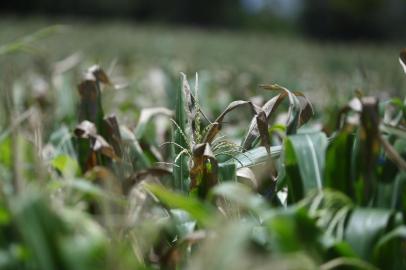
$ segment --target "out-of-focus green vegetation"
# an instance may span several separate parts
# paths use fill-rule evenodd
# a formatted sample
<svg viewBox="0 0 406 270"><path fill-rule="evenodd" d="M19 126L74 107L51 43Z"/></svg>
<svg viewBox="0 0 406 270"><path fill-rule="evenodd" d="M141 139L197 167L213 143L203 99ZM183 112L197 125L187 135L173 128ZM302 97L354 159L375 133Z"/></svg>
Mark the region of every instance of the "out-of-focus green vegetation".
<svg viewBox="0 0 406 270"><path fill-rule="evenodd" d="M132 27L127 24L100 24L72 23L70 27L54 26L36 32L31 31L45 22L18 23L11 20L2 22L10 32L1 32L0 65L1 108L0 129L0 269L270 269L405 269L405 238L406 104L404 98L406 63L406 51L402 49L399 60L397 45L374 46L366 44L341 45L319 44L290 37L196 31L191 29L173 30L157 27Z"/></svg>
<svg viewBox="0 0 406 270"><path fill-rule="evenodd" d="M361 89L367 93L382 95L398 95L405 84L394 57L402 46L401 44L336 43L320 43L289 36L275 36L262 33L247 33L220 31L210 31L182 28L168 28L156 26L141 26L136 24L104 22L83 23L66 20L67 30L42 41L36 47L36 57L18 56L20 60L14 58L13 66L27 70L28 65L49 65L61 60L76 52L82 53L81 66L82 70L91 64L97 63L108 68L113 61L117 63L116 74L126 76L131 85L127 92L137 89L146 91L145 87L137 87L141 82L165 69L172 69L176 75L181 71L188 73L200 72L202 77L206 75L227 95L243 97L259 94L257 86L261 83L276 82L294 89L306 91L313 102L325 104L329 100L345 102L355 89ZM1 21L0 39L4 44L51 23L40 19L36 20L7 19Z"/></svg>

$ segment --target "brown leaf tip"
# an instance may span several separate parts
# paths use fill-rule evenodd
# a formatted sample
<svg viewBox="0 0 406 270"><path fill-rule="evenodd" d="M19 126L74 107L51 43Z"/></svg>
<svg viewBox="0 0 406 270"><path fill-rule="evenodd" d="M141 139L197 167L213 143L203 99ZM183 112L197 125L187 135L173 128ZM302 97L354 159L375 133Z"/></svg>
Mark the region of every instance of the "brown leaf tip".
<svg viewBox="0 0 406 270"><path fill-rule="evenodd" d="M399 56L403 63L406 64L406 48L404 48L400 51L400 55Z"/></svg>

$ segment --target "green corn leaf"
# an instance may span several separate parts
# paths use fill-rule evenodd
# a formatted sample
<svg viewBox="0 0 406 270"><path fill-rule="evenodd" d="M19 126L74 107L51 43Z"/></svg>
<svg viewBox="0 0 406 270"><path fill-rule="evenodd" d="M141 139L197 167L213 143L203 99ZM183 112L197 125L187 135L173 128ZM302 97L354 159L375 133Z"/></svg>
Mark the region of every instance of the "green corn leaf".
<svg viewBox="0 0 406 270"><path fill-rule="evenodd" d="M406 248L404 244L406 240L406 226L399 226L379 239L378 243L374 246L374 262L382 269L394 270L401 269L406 269L406 258L404 255L406 252Z"/></svg>
<svg viewBox="0 0 406 270"><path fill-rule="evenodd" d="M147 190L148 190L155 196L159 199L159 201L170 208L181 209L189 213L200 225L207 226L211 225L214 217L212 208L204 204L196 198L192 197L188 197L184 195L170 191L162 186L156 185L146 185Z"/></svg>
<svg viewBox="0 0 406 270"><path fill-rule="evenodd" d="M179 147L173 147L174 155L173 159L180 155L175 164L173 168L174 182L174 187L179 190L183 191L187 190L186 186L188 174L187 160L184 154L179 154L185 149L189 149L188 144L186 140L186 119L184 97L183 90L182 88L184 84L182 84L182 87L178 87L176 94L177 98L176 100L175 115L175 119L176 125L173 129L173 141L178 145L182 147L183 149ZM183 75L182 80L187 80Z"/></svg>
<svg viewBox="0 0 406 270"><path fill-rule="evenodd" d="M224 164L219 164L218 172L219 174L219 180L220 182L231 181L235 181L236 179L236 165L232 163L228 164L226 164L222 163Z"/></svg>
<svg viewBox="0 0 406 270"><path fill-rule="evenodd" d="M347 223L344 238L351 246L360 257L366 260L371 260L373 249L380 237L387 233L387 231L393 228L395 220L395 216L394 211L382 209L360 208L356 208L351 214Z"/></svg>
<svg viewBox="0 0 406 270"><path fill-rule="evenodd" d="M335 189L340 191L346 194L351 197L354 193L354 189L352 181L352 162L351 164L352 157L354 140L354 136L350 133L346 131L343 131L336 136L329 146L326 153L325 170L324 176L325 180L325 187Z"/></svg>
<svg viewBox="0 0 406 270"><path fill-rule="evenodd" d="M318 133L300 134L289 136L285 143L285 149L284 156L287 181L290 201L296 202L304 197L306 193L314 189L321 190L323 186L323 177L325 157L325 153L328 142L327 136L323 133L319 132Z"/></svg>
<svg viewBox="0 0 406 270"><path fill-rule="evenodd" d="M220 166L224 166L230 164L235 164L235 165L237 169L245 167L252 167L256 165L261 164L265 162L271 158L275 159L279 157L281 153L282 149L282 146L274 146L270 148L270 154L267 152L265 147L258 147L245 152L239 154L225 162L221 163Z"/></svg>

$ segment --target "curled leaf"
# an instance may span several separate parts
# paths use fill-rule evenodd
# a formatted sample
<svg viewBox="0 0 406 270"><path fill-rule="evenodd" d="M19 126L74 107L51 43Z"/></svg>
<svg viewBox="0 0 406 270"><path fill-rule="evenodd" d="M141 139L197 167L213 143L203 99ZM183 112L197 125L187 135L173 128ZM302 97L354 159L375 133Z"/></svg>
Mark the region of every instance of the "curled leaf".
<svg viewBox="0 0 406 270"><path fill-rule="evenodd" d="M107 85L111 85L109 79L103 70L98 66L96 65L89 68L87 72L85 73L83 81L78 85L78 91L80 95L79 118L80 121L87 120L93 122L96 126L99 132L103 135L103 122L104 114L102 106L101 97L100 83L103 83Z"/></svg>
<svg viewBox="0 0 406 270"><path fill-rule="evenodd" d="M258 186L258 182L256 178L254 173L253 172L250 168L245 167L237 170L236 175L236 176L241 178L246 179L250 182L250 184L253 188L257 188Z"/></svg>
<svg viewBox="0 0 406 270"><path fill-rule="evenodd" d="M210 189L217 184L218 180L218 163L208 143L194 145L192 163L193 164L190 170L190 177L191 181L190 188L192 191L196 191L200 198L204 198L207 194Z"/></svg>
<svg viewBox="0 0 406 270"><path fill-rule="evenodd" d="M406 74L406 48L403 48L400 52L399 61L402 67L405 74Z"/></svg>
<svg viewBox="0 0 406 270"><path fill-rule="evenodd" d="M171 117L173 116L173 112L170 110L166 108L161 107L158 107L154 108L148 108L141 110L141 113L136 127L134 132L137 139L139 139L143 136L148 123L152 117L160 115Z"/></svg>
<svg viewBox="0 0 406 270"><path fill-rule="evenodd" d="M111 83L107 75L101 67L97 65L94 65L88 69L87 75L91 75L94 76L94 79L107 85L111 85Z"/></svg>
<svg viewBox="0 0 406 270"><path fill-rule="evenodd" d="M227 107L216 119L210 126L210 127L206 133L204 139L203 138L203 143L211 143L221 129L224 118L228 113L242 106L244 106L248 105L254 115L256 115L262 111L262 109L250 101L237 100L239 101L234 101L230 103Z"/></svg>
<svg viewBox="0 0 406 270"><path fill-rule="evenodd" d="M155 177L159 178L171 175L172 174L172 170L171 168L163 167L152 167L150 168L138 171L130 176L124 183L124 191L126 192L130 192L131 188L132 187L145 179L148 179L148 177Z"/></svg>
<svg viewBox="0 0 406 270"><path fill-rule="evenodd" d="M112 145L113 148L119 157L122 157L122 142L121 138L120 129L117 119L114 115L112 115L104 119L105 127L105 129L104 129L107 142Z"/></svg>
<svg viewBox="0 0 406 270"><path fill-rule="evenodd" d="M262 88L266 90L277 91L284 93L288 97L289 101L288 117L287 128L287 134L294 134L301 124L305 123L313 114L313 110L311 105L309 101L305 98L303 94L299 92L294 92L290 91L286 88L276 84L270 84L268 85L261 85ZM302 97L304 103L303 107L298 97Z"/></svg>
<svg viewBox="0 0 406 270"><path fill-rule="evenodd" d="M88 138L92 136L96 136L97 132L95 124L89 121L85 120L84 120L74 129L74 133L77 137L82 138Z"/></svg>
<svg viewBox="0 0 406 270"><path fill-rule="evenodd" d="M99 152L108 157L114 160L119 158L118 157L114 150L111 146L102 136L98 135L97 135L92 138L93 139L93 143L92 150L96 152Z"/></svg>
<svg viewBox="0 0 406 270"><path fill-rule="evenodd" d="M86 120L83 121L75 128L74 133L77 139L77 143L79 160L81 167L84 172L90 169L99 164L99 160L96 155L99 153L113 160L118 160L119 158L113 148L101 135L97 134L96 127L92 122Z"/></svg>
<svg viewBox="0 0 406 270"><path fill-rule="evenodd" d="M314 115L313 108L310 102L302 93L298 92L292 92L285 88L275 84L269 85L261 85L261 87L267 90L276 91L282 92L266 102L261 108L264 112L266 117L266 127L270 119L273 114L286 97L290 98L289 99L288 123L287 124L289 132L292 132L305 123ZM251 121L249 129L241 145L242 145L243 149L248 150L253 147L253 142L260 136L263 143L265 138L259 130L257 120L255 116Z"/></svg>

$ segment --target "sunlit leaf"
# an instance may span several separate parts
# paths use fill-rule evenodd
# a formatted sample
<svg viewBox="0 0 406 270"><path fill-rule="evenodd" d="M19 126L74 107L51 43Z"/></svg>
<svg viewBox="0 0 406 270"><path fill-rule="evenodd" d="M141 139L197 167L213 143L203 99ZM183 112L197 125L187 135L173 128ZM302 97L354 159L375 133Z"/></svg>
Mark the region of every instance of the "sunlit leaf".
<svg viewBox="0 0 406 270"><path fill-rule="evenodd" d="M405 73L406 75L406 48L405 48L401 50L399 57L399 61L403 69L403 70Z"/></svg>
<svg viewBox="0 0 406 270"><path fill-rule="evenodd" d="M53 167L59 171L63 176L68 178L76 175L80 172L80 168L79 165L76 160L71 157L67 155L59 155L53 159L51 163Z"/></svg>
<svg viewBox="0 0 406 270"><path fill-rule="evenodd" d="M223 163L226 164L235 164L237 168L247 167L251 167L265 162L271 158L278 158L280 155L282 150L282 146L274 146L270 148L270 150L271 154L269 155L265 148L266 147L258 147L253 149L237 155L233 158Z"/></svg>

